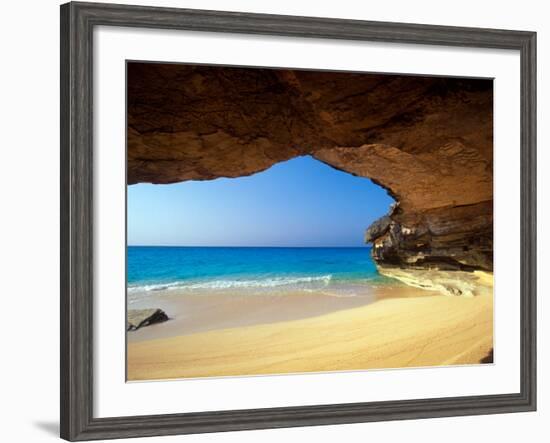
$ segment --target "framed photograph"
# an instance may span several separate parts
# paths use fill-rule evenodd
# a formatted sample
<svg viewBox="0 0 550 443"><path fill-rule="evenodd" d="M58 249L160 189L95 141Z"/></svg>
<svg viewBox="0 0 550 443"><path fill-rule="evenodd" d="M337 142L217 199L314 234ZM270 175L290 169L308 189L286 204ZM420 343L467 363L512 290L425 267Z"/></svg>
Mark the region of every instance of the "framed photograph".
<svg viewBox="0 0 550 443"><path fill-rule="evenodd" d="M530 411L536 409L536 140L536 34L532 32L69 2L61 7L61 437L70 441Z"/></svg>

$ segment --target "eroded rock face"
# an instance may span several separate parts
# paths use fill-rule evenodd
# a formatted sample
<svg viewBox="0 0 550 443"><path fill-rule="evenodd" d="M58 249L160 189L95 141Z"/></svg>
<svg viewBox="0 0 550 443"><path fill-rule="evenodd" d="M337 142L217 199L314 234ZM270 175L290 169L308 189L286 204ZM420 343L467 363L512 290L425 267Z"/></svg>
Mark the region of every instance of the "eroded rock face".
<svg viewBox="0 0 550 443"><path fill-rule="evenodd" d="M458 142L453 142L435 150L410 154L393 147L378 145L366 145L356 148L344 148L324 149L314 154L316 158L360 176L368 177L388 188L398 203L390 216L392 224L375 238L371 235L366 238L374 244L373 255L379 262L394 266L439 267L446 269L462 269L477 268L492 271L492 164L477 151Z"/></svg>
<svg viewBox="0 0 550 443"><path fill-rule="evenodd" d="M276 163L302 155L309 155L331 166L358 176L368 177L385 188L398 202L382 226L367 231L366 239L374 244L373 255L379 264L386 267L492 270L493 130L493 102L492 81L487 80L288 70L233 68L168 64L129 63L128 71L128 183L167 183L249 175L266 169Z"/></svg>

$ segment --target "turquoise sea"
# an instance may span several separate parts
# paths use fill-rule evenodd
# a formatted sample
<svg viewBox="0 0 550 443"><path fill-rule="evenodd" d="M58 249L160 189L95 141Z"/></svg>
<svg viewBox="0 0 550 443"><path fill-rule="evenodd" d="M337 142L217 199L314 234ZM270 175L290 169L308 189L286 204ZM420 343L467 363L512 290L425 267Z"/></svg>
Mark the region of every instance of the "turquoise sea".
<svg viewBox="0 0 550 443"><path fill-rule="evenodd" d="M311 248L289 247L179 247L129 246L127 250L127 279L129 295L133 293L154 293L158 291L187 291L195 293L218 291L227 291L243 293L259 293L289 291L305 291L310 292L321 291L332 295L351 296L366 286L382 285L395 282L379 275L371 256L371 248L367 246L359 247Z"/></svg>

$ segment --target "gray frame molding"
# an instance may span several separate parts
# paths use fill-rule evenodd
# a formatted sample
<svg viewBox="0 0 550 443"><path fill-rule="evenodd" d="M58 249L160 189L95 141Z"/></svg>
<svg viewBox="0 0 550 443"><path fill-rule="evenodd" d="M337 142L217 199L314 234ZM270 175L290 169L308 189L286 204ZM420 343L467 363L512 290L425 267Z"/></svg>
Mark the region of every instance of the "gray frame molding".
<svg viewBox="0 0 550 443"><path fill-rule="evenodd" d="M61 308L61 437L70 441L303 426L529 411L536 410L536 33L530 32L317 18L88 3L69 3L61 6ZM93 418L93 287L93 229L92 60L93 28L98 25L222 32L439 45L518 50L521 55L521 360L521 393L510 394L313 406L160 415L99 418Z"/></svg>

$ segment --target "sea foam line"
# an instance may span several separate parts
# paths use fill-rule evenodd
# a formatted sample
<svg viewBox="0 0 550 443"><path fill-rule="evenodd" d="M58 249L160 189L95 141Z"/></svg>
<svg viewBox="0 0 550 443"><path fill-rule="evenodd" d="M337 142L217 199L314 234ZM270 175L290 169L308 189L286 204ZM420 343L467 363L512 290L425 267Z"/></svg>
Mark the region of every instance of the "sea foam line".
<svg viewBox="0 0 550 443"><path fill-rule="evenodd" d="M250 288L267 288L294 285L302 285L310 283L319 283L326 287L330 282L333 275L322 275L324 276L292 277L277 277L261 279L237 280L216 280L196 282L178 282L132 286L127 287L129 292L144 292L179 289L184 290L217 289Z"/></svg>

